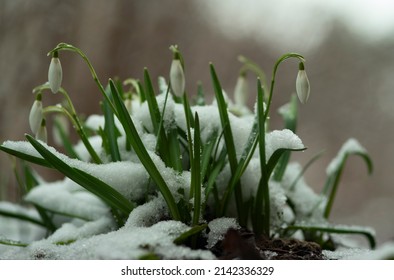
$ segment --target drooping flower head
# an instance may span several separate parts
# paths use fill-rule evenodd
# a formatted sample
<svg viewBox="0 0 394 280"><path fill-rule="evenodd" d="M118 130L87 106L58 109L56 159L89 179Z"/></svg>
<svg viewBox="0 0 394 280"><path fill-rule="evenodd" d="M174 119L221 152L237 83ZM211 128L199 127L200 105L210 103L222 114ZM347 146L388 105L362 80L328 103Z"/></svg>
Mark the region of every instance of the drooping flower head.
<svg viewBox="0 0 394 280"><path fill-rule="evenodd" d="M299 65L299 69L296 81L296 91L299 99L302 104L305 104L309 98L310 92L310 84L307 75L305 71L304 63L300 61Z"/></svg>
<svg viewBox="0 0 394 280"><path fill-rule="evenodd" d="M246 73L240 73L240 74L238 77L237 82L234 89L234 99L235 103L241 106L245 106L247 104L248 96L248 86L246 78Z"/></svg>
<svg viewBox="0 0 394 280"><path fill-rule="evenodd" d="M51 90L53 93L57 93L59 90L61 86L62 78L62 68L59 57L58 58L58 53L57 51L53 52L53 53L48 72L48 80Z"/></svg>
<svg viewBox="0 0 394 280"><path fill-rule="evenodd" d="M39 93L36 95L36 99L33 104L30 111L29 116L29 124L32 131L35 135L37 133L41 125L41 124L43 117L43 110L42 99L42 95L43 94Z"/></svg>

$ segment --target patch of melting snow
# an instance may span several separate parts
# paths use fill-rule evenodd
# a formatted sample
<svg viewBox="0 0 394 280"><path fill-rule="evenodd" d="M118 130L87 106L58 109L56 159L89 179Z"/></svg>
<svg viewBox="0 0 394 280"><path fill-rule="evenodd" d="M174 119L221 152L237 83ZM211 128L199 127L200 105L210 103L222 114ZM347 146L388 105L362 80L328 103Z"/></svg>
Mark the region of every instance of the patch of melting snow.
<svg viewBox="0 0 394 280"><path fill-rule="evenodd" d="M235 218L221 217L223 218L218 218L213 220L208 223L208 227L210 230L208 234L207 247L208 248L212 248L218 241L223 240L224 236L229 229L231 228L235 229L239 229L240 227L237 222Z"/></svg>
<svg viewBox="0 0 394 280"><path fill-rule="evenodd" d="M340 165L344 158L345 157L349 154L356 153L366 153L366 149L355 139L351 138L344 143L340 150L335 158L331 161L326 170L327 175L330 175L336 172L340 167Z"/></svg>

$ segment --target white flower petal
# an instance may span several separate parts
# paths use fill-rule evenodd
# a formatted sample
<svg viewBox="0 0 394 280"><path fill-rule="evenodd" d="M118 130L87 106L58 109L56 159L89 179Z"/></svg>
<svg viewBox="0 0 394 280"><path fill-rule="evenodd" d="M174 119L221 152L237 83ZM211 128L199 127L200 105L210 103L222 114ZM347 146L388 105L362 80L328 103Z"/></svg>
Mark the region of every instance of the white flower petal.
<svg viewBox="0 0 394 280"><path fill-rule="evenodd" d="M40 128L43 117L43 111L42 113L43 108L41 100L35 100L31 108L29 116L29 124L31 129L34 134L36 134L39 129Z"/></svg>
<svg viewBox="0 0 394 280"><path fill-rule="evenodd" d="M307 101L309 97L310 93L310 86L308 78L306 73L305 70L299 70L296 81L296 91L299 99L302 104L305 104Z"/></svg>
<svg viewBox="0 0 394 280"><path fill-rule="evenodd" d="M235 104L242 106L246 105L248 98L248 85L246 79L244 75L240 75L237 80L234 91L234 98Z"/></svg>
<svg viewBox="0 0 394 280"><path fill-rule="evenodd" d="M53 93L57 93L59 90L61 86L62 78L62 69L60 61L58 57L52 57L51 62L49 67L48 76L48 80L51 90Z"/></svg>
<svg viewBox="0 0 394 280"><path fill-rule="evenodd" d="M183 69L181 63L179 59L174 59L172 62L170 70L170 79L171 85L173 92L176 96L182 96L185 90L185 78Z"/></svg>

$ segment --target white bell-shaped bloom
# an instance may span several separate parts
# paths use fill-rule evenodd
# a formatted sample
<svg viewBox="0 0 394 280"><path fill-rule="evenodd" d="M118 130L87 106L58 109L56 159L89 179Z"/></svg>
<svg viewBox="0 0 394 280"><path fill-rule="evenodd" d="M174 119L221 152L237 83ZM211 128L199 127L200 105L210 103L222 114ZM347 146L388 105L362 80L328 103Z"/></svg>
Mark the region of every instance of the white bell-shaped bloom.
<svg viewBox="0 0 394 280"><path fill-rule="evenodd" d="M248 96L248 86L245 75L240 74L238 78L234 90L234 98L235 104L242 106L244 106L247 104Z"/></svg>
<svg viewBox="0 0 394 280"><path fill-rule="evenodd" d="M185 90L185 77L182 65L180 60L178 59L173 59L170 70L170 81L173 92L176 96L182 96Z"/></svg>
<svg viewBox="0 0 394 280"><path fill-rule="evenodd" d="M59 59L57 53L54 53L53 57L52 57L48 72L48 80L50 88L53 93L57 93L59 90L61 86L62 80L62 67Z"/></svg>
<svg viewBox="0 0 394 280"><path fill-rule="evenodd" d="M29 115L29 124L31 129L34 134L36 134L39 129L40 128L43 117L43 107L41 99L41 94L38 94L31 108Z"/></svg>
<svg viewBox="0 0 394 280"><path fill-rule="evenodd" d="M47 143L47 134L46 123L45 119L42 119L41 124L35 136L36 139L41 141Z"/></svg>
<svg viewBox="0 0 394 280"><path fill-rule="evenodd" d="M305 70L303 62L300 62L299 67L299 69L296 81L296 91L299 99L302 104L306 103L309 97L310 93L310 84L306 73Z"/></svg>

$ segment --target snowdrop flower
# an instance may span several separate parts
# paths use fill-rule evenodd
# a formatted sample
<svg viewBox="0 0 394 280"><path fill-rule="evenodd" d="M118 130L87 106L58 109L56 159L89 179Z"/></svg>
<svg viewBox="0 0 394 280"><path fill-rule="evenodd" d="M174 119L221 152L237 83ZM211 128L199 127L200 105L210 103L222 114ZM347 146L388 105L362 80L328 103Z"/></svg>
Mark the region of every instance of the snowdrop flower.
<svg viewBox="0 0 394 280"><path fill-rule="evenodd" d="M48 80L51 90L53 93L57 93L59 90L61 86L62 78L62 69L60 61L58 57L58 53L54 51L49 68L48 75Z"/></svg>
<svg viewBox="0 0 394 280"><path fill-rule="evenodd" d="M41 125L41 124L43 117L43 113L42 96L40 92L38 95L37 93L36 99L33 104L30 111L29 116L29 124L32 131L35 135L37 133Z"/></svg>
<svg viewBox="0 0 394 280"><path fill-rule="evenodd" d="M246 75L242 73L241 73L238 78L235 86L234 93L234 100L237 105L244 106L246 105L248 97L248 85L246 79Z"/></svg>
<svg viewBox="0 0 394 280"><path fill-rule="evenodd" d="M173 46L169 48L173 51L174 55L170 70L170 81L173 92L176 96L182 96L185 90L185 78L183 68L179 51L178 51L176 46Z"/></svg>
<svg viewBox="0 0 394 280"><path fill-rule="evenodd" d="M299 62L299 70L296 81L296 91L299 99L302 104L306 103L309 97L310 93L310 86L309 81L307 75L305 71L303 62Z"/></svg>
<svg viewBox="0 0 394 280"><path fill-rule="evenodd" d="M46 123L45 119L42 119L41 124L35 136L36 139L42 141L46 143L47 141L47 134Z"/></svg>

